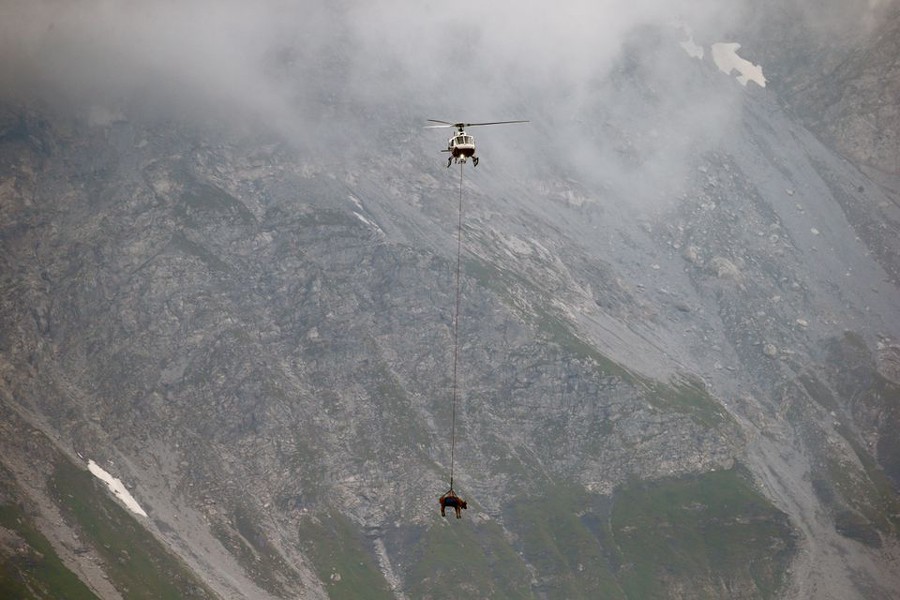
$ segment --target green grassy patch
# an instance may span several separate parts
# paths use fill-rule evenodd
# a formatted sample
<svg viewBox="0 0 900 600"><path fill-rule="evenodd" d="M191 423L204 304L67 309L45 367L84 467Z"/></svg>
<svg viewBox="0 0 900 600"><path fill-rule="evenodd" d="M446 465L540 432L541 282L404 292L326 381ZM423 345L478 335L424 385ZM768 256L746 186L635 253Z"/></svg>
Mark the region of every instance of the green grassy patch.
<svg viewBox="0 0 900 600"><path fill-rule="evenodd" d="M718 428L733 423L733 417L710 395L703 382L697 377L687 374L678 375L666 383L655 381L635 373L602 354L598 350L575 334L569 325L560 318L547 314L539 321L539 330L547 340L556 344L562 351L580 358L589 360L602 375L608 377L615 377L637 388L648 402L660 410L684 414L703 427L710 429Z"/></svg>
<svg viewBox="0 0 900 600"><path fill-rule="evenodd" d="M8 549L10 554L0 553L0 597L21 600L37 600L63 598L70 600L95 600L99 598L74 573L65 566L50 543L39 531L21 509L14 505L0 505L0 527L16 533L21 539L22 543Z"/></svg>
<svg viewBox="0 0 900 600"><path fill-rule="evenodd" d="M845 501L857 511L877 530L887 535L896 536L900 530L900 497L895 493L891 483L875 460L855 439L852 432L843 426L839 426L838 431L851 446L862 467L862 471L849 472L845 466L836 460L830 458L827 463L828 475ZM857 531L859 527L850 527L845 531Z"/></svg>
<svg viewBox="0 0 900 600"><path fill-rule="evenodd" d="M716 598L729 596L775 598L785 580L785 570L797 548L788 519L753 488L748 479L738 468L657 482L635 482L617 491L610 519L612 534L622 561L621 581L629 598L667 598L672 588L691 589L693 598Z"/></svg>
<svg viewBox="0 0 900 600"><path fill-rule="evenodd" d="M468 276L473 278L481 285L496 292L507 293L507 280L515 276L507 271L502 270L487 262L470 258L464 258L462 262L463 271Z"/></svg>
<svg viewBox="0 0 900 600"><path fill-rule="evenodd" d="M536 323L539 333L548 341L556 345L564 352L572 356L588 360L594 365L594 369L606 376L617 377L632 384L636 384L640 378L623 366L604 355L593 346L582 339L573 331L571 325L560 316L555 315L544 309L538 309L535 313L537 319Z"/></svg>
<svg viewBox="0 0 900 600"><path fill-rule="evenodd" d="M394 598L389 586L382 574L366 540L352 523L341 515L329 512L322 515L318 518L309 517L302 522L299 529L299 535L305 554L311 558L316 572L332 600L363 598L376 600L380 598L389 599Z"/></svg>
<svg viewBox="0 0 900 600"><path fill-rule="evenodd" d="M448 517L422 531L411 554L414 562L407 576L407 594L413 598L443 598L449 596L488 598L533 598L530 583L530 576L524 563L506 541L502 529L494 522L476 523L466 512L463 519L457 521L448 510Z"/></svg>
<svg viewBox="0 0 900 600"><path fill-rule="evenodd" d="M900 386L879 375L878 374L872 400L880 402L883 409L883 417L880 423L877 450L878 461L884 471L885 476L889 479L894 495L900 494L900 435L896 435L900 428Z"/></svg>
<svg viewBox="0 0 900 600"><path fill-rule="evenodd" d="M540 489L546 493L519 496L509 504L500 521L481 522L470 518L452 519L409 533L404 543L411 547L405 592L415 598L439 598L447 594L473 597L605 599L632 600L686 596L693 598L749 597L776 598L786 580L786 570L796 551L795 535L785 515L773 507L752 485L747 474L738 468L658 481L637 481L621 487L612 498L590 494L578 485L561 483Z"/></svg>
<svg viewBox="0 0 900 600"><path fill-rule="evenodd" d="M857 541L872 548L882 548L882 541L876 529L868 519L853 511L847 510L839 511L835 516L835 530L842 535L846 537Z"/></svg>
<svg viewBox="0 0 900 600"><path fill-rule="evenodd" d="M484 287L498 294L505 303L518 312L523 319L533 324L545 340L554 344L562 351L576 357L593 361L599 371L607 375L620 377L629 381L633 380L633 375L625 368L605 356L575 334L562 316L554 314L551 309L547 307L548 303L541 291L519 274L479 260L467 259L463 264L466 275L474 278ZM527 307L517 297L528 295L530 300Z"/></svg>
<svg viewBox="0 0 900 600"><path fill-rule="evenodd" d="M662 410L678 412L687 416L705 428L715 428L734 423L733 418L709 393L700 379L690 375L679 375L669 382L657 382L633 372L605 355L575 332L572 324L554 310L539 290L520 275L482 261L470 259L465 262L466 274L473 277L484 286L498 294L503 301L519 313L522 318L533 325L544 340L558 348L561 353L589 362L601 376L616 378L638 389L650 404ZM529 299L526 307L517 297L528 295ZM514 290L521 292L517 296Z"/></svg>
<svg viewBox="0 0 900 600"><path fill-rule="evenodd" d="M653 391L648 400L657 408L671 410L688 416L697 423L707 428L716 428L733 422L733 418L708 392L702 380L688 375L682 375L673 379L667 384L655 382L645 384Z"/></svg>
<svg viewBox="0 0 900 600"><path fill-rule="evenodd" d="M812 398L824 406L829 407L821 398L825 395L841 414L852 413L857 427L877 435L877 447L868 449L856 429L836 418L836 430L851 446L862 467L830 455L823 447L826 458L819 470L821 497L831 500L830 506L836 511L836 526L840 532L869 545L873 544L875 538L864 531L861 521L883 534L896 537L900 531L900 498L897 493L900 488L900 438L896 435L900 424L900 387L879 373L875 357L858 333L847 332L827 345L826 368L812 386L804 384Z"/></svg>
<svg viewBox="0 0 900 600"><path fill-rule="evenodd" d="M879 412L881 416L878 425L877 460L847 431L840 431L850 441L856 454L862 463L866 473L874 488L873 506L879 507L877 521L890 522L895 536L900 530L900 453L900 437L897 433L900 428L900 386L885 378L877 372L872 372L870 387L858 396L857 402L864 403L870 410Z"/></svg>
<svg viewBox="0 0 900 600"><path fill-rule="evenodd" d="M526 497L514 503L506 520L517 534L518 544L525 558L534 568L537 575L536 590L542 597L623 599L627 596L616 576L616 569L619 558L613 550L605 510L590 510L589 506L595 501L583 489L573 486L559 485L549 494L536 497Z"/></svg>
<svg viewBox="0 0 900 600"><path fill-rule="evenodd" d="M180 559L172 554L129 513L108 495L103 484L87 471L78 468L68 461L60 460L48 482L48 490L68 522L78 530L82 542L93 547L103 560L103 569L117 590L127 599L154 599L215 598L214 594L200 581Z"/></svg>

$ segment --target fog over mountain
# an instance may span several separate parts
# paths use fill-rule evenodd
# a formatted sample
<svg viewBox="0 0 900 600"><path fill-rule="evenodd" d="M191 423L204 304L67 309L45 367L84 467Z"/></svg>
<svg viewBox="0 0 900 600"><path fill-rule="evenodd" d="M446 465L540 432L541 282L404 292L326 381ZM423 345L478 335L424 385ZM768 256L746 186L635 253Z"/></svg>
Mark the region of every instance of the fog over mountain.
<svg viewBox="0 0 900 600"><path fill-rule="evenodd" d="M447 3L313 3L267 2L251 5L239 2L144 3L110 2L17 2L4 22L4 94L82 110L107 110L112 116L132 110L155 111L170 118L179 115L256 122L280 133L297 145L331 141L326 154L342 158L374 131L391 131L421 116L466 113L491 115L524 108L522 99L555 109L564 135L578 132L571 116L597 103L605 92L597 86L614 68L623 44L642 45L640 29L689 20L694 27L721 30L740 13L715 2L576 3L550 12L538 4L496 3L465 13ZM669 113L663 123L673 128L693 128L702 120L714 131L724 117L717 98L707 99L682 80L676 69L660 57L657 74L665 78ZM556 136L555 143L564 148L572 140ZM628 110L629 98L623 98L617 110Z"/></svg>
<svg viewBox="0 0 900 600"><path fill-rule="evenodd" d="M0 596L22 598L433 598L450 594L487 598L886 598L900 595L900 444L900 158L896 48L900 40L900 4L889 0L754 2L495 2L470 5L430 2L8 0L0 8L0 477ZM424 129L428 119L475 122L520 119L529 123L473 129L481 162L446 168L447 129ZM462 519L440 518L436 498L448 488L452 414L457 414L455 488L470 504ZM452 407L458 200L462 200L458 404Z"/></svg>
<svg viewBox="0 0 900 600"><path fill-rule="evenodd" d="M650 29L686 24L706 46L738 32L765 38L768 29L793 26L823 40L873 34L879 16L890 11L892 3L876 0L828 3L792 2L763 11L741 2L577 2L551 11L536 3L495 3L463 11L449 3L429 2L410 7L404 2L357 3L235 2L86 2L9 2L4 10L2 50L5 58L0 75L4 96L15 101L35 101L108 119L134 112L204 121L217 130L226 122L278 132L297 146L312 146L342 160L383 130L391 132L424 115L501 114L525 109L522 101L553 109L554 145L574 153L570 158L596 172L600 149L585 141L583 127L573 118L604 102L612 114L633 109L636 98L597 84L619 68L622 48L643 46ZM685 79L673 57L658 55L651 68L662 93L646 128L660 133L655 157L667 168L683 154L680 139L720 135L740 109L735 99L701 90Z"/></svg>

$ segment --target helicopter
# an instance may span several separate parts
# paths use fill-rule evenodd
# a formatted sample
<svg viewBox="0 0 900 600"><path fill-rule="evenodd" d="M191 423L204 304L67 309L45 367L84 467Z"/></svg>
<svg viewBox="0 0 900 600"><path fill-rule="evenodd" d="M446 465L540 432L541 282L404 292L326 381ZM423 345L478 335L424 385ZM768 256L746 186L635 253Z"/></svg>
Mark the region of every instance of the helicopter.
<svg viewBox="0 0 900 600"><path fill-rule="evenodd" d="M495 122L471 123L452 123L445 121L433 119L427 119L430 122L439 124L435 125L426 126L426 128L450 128L454 127L458 130L448 141L448 148L441 152L449 152L447 167L449 168L453 161L464 164L468 158L472 158L473 166L478 166L479 159L475 154L475 144L474 137L464 130L468 127L503 124L523 123L530 122L526 120L518 120Z"/></svg>

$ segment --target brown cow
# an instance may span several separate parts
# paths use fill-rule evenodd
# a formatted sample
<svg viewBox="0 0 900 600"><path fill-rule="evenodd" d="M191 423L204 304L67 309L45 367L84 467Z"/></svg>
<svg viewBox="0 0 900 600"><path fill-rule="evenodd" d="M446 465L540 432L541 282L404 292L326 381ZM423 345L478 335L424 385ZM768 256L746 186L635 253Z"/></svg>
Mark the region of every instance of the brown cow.
<svg viewBox="0 0 900 600"><path fill-rule="evenodd" d="M467 502L455 494L455 493L452 489L440 497L439 501L441 508L441 516L445 518L445 508L450 507L454 508L457 519L461 518L461 510L467 510Z"/></svg>

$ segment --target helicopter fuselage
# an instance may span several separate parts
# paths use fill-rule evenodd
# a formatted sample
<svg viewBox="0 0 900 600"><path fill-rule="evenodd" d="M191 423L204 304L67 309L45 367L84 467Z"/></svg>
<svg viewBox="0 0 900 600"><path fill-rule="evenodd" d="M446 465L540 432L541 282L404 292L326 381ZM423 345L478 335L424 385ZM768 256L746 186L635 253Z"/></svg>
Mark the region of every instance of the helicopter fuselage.
<svg viewBox="0 0 900 600"><path fill-rule="evenodd" d="M427 128L457 128L456 134L448 140L448 149L441 151L450 153L447 164L448 168L454 160L458 163L465 163L469 157L472 159L473 167L478 165L479 159L475 153L475 146L474 137L465 132L465 127L475 126L496 125L529 122L523 120L468 123L461 122L453 123L447 121L432 119L427 120L438 125L428 125Z"/></svg>
<svg viewBox="0 0 900 600"><path fill-rule="evenodd" d="M474 137L464 132L460 132L448 140L448 149L454 157L461 157L459 156L469 157L473 156L475 152L475 148Z"/></svg>
<svg viewBox="0 0 900 600"><path fill-rule="evenodd" d="M467 159L475 156L475 148L474 137L468 134L464 131L460 130L459 132L448 140L448 145L447 152L451 152L451 157L458 162L466 162ZM476 158L473 162L477 162Z"/></svg>

